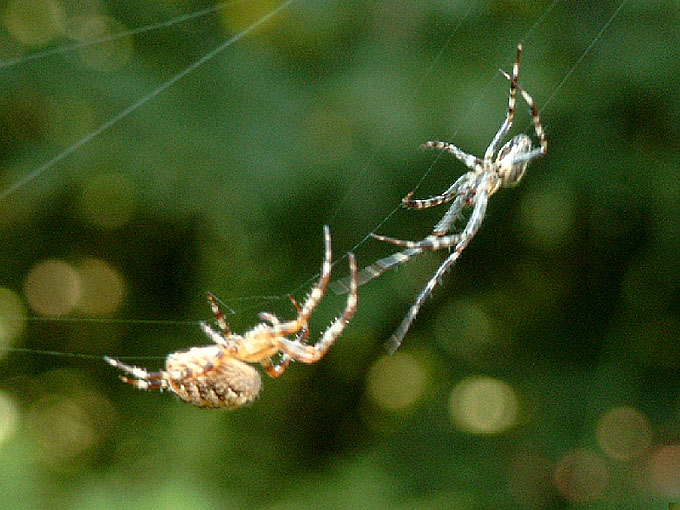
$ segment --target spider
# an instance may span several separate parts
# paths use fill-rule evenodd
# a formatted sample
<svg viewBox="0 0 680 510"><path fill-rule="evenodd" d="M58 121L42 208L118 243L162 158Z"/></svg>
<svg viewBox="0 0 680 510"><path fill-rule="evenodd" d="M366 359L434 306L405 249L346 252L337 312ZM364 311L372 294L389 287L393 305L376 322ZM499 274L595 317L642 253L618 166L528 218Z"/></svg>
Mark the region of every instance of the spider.
<svg viewBox="0 0 680 510"><path fill-rule="evenodd" d="M344 312L332 322L315 345L308 345L308 322L312 313L322 298L331 274L331 239L329 227L324 225L324 240L325 252L319 281L312 289L301 307L291 295L289 298L298 312L296 319L284 322L271 313L261 312L258 317L263 321L242 335L232 333L214 296L208 292L208 299L219 330L214 329L206 323L201 323L202 330L214 344L171 353L167 358L164 371L151 372L105 356L105 361L134 378L120 375L122 381L142 390L171 390L182 400L201 408L236 408L254 400L261 390L261 378L259 372L248 363L260 362L270 377L279 377L287 368L291 359L310 364L320 360L343 331L357 309L356 261L353 253L348 254L350 270L350 289ZM291 339L286 337L296 335Z"/></svg>
<svg viewBox="0 0 680 510"><path fill-rule="evenodd" d="M450 153L470 169L440 195L425 199L412 199L413 191L402 199L403 206L414 209L424 209L453 201L451 206L434 228L432 234L421 241L406 241L375 234L370 234L375 238L407 249L380 260L362 270L358 277L359 285L379 276L393 267L406 262L412 257L426 250L453 249L417 297L407 314L388 342L388 350L393 352L398 348L424 301L431 293L446 271L450 269L479 229L484 217L489 197L501 188L518 185L529 163L547 153L547 140L533 99L518 83L522 43L517 46L516 58L512 70L512 76L501 70L504 77L510 81L510 90L506 117L485 152L483 159L467 153L450 143L438 141L429 141L420 147L426 149L441 149ZM536 148L527 134L521 134L513 137L496 152L500 144L508 134L514 119L517 89L531 109L535 133L540 143ZM473 208L463 232L446 235L468 206ZM339 293L347 292L349 288L345 279L333 283L332 287Z"/></svg>

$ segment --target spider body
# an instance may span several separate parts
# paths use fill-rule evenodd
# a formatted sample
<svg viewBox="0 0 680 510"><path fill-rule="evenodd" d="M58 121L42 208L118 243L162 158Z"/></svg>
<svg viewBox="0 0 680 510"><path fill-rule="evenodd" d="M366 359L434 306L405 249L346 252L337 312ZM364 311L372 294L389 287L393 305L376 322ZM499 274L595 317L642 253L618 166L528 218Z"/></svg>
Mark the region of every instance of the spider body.
<svg viewBox="0 0 680 510"><path fill-rule="evenodd" d="M217 344L175 352L169 355L166 361L165 371L161 372L163 378L158 380L158 389L168 389L176 394L183 401L205 408L236 408L252 401L257 397L261 389L262 383L260 374L254 367L240 360L226 356L224 351ZM153 385L149 385L145 379L132 379L122 376L122 380L141 389L156 389ZM115 365L123 368L120 364Z"/></svg>
<svg viewBox="0 0 680 510"><path fill-rule="evenodd" d="M247 363L260 363L270 377L278 377L286 370L291 359L306 363L313 363L322 358L353 316L357 306L356 262L353 253L348 255L351 274L351 287L344 312L331 323L316 344L308 345L308 321L313 311L322 298L330 277L331 267L331 241L329 228L324 226L325 254L319 281L312 289L302 306L290 298L298 313L295 319L284 322L271 313L263 312L258 315L262 322L242 335L232 333L214 297L209 292L208 299L219 330L205 323L201 323L202 330L214 344L172 353L167 357L164 370L152 372L106 357L106 361L131 376L121 375L121 381L143 390L171 390L182 400L202 408L236 408L252 401L258 396L262 384L259 372Z"/></svg>
<svg viewBox="0 0 680 510"><path fill-rule="evenodd" d="M509 141L499 150L495 163L501 187L512 187L518 185L524 174L530 160L523 160L520 158L529 153L533 150L533 144L530 137L524 134L521 134L514 137Z"/></svg>
<svg viewBox="0 0 680 510"><path fill-rule="evenodd" d="M486 150L483 158L469 154L449 142L429 141L421 146L426 149L438 149L447 151L469 168L468 172L461 176L443 194L425 199L413 199L411 192L401 201L406 208L423 209L450 202L451 206L434 228L431 235L420 241L408 241L372 234L374 238L400 246L407 249L382 259L362 270L358 277L359 284L365 283L426 250L452 249L450 253L417 297L407 314L390 339L389 348L392 352L398 348L420 308L447 270L451 268L481 226L490 196L503 187L515 186L520 182L529 163L547 153L547 140L533 99L518 83L519 70L522 47L521 42L517 48L516 58L512 71L512 76L501 70L503 76L511 82L506 117ZM534 146L530 137L525 134L516 135L498 149L501 143L508 134L513 122L518 90L532 111L534 130L540 145ZM469 207L473 209L462 232L449 234L456 221L463 218L463 211ZM333 288L339 293L349 292L348 280L334 282Z"/></svg>

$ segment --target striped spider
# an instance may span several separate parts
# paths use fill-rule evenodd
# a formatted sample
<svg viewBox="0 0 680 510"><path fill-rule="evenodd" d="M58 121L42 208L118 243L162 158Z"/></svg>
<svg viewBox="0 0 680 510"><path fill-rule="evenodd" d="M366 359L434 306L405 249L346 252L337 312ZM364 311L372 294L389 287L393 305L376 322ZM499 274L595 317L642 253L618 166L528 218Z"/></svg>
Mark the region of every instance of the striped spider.
<svg viewBox="0 0 680 510"><path fill-rule="evenodd" d="M518 83L522 43L517 46L516 60L513 65L511 77L504 70L499 71L510 81L510 86L507 115L485 152L483 159L467 153L450 143L437 141L430 141L420 146L425 149L441 149L450 153L470 169L440 195L425 199L412 199L412 191L401 201L406 208L423 209L454 201L451 206L434 228L432 234L420 241L408 241L372 234L375 238L407 249L380 260L360 272L358 279L360 285L407 261L412 257L426 250L453 249L420 293L406 315L389 340L388 348L392 353L398 348L425 300L431 293L446 271L451 268L481 226L490 196L501 188L518 185L529 163L547 153L547 140L533 99ZM514 119L517 89L531 109L535 133L540 143L536 148L527 134L521 134L513 137L498 150L499 145L508 134ZM461 219L463 210L472 206L472 211L462 232L447 235L457 219ZM347 279L332 283L338 293L348 292Z"/></svg>
<svg viewBox="0 0 680 510"><path fill-rule="evenodd" d="M310 364L316 362L323 357L336 339L341 335L357 308L356 260L352 252L348 255L350 270L350 289L344 312L331 323L316 344L308 345L308 322L312 313L322 298L331 274L331 239L329 227L324 225L324 238L325 252L319 281L312 289L301 307L294 298L290 298L298 313L295 319L283 322L273 314L266 312L259 313L260 323L242 335L234 334L230 329L213 295L209 293L208 299L219 330L214 329L208 323L201 323L202 331L215 344L174 352L167 357L164 370L150 372L142 368L127 365L115 359L105 357L106 362L132 376L120 375L122 381L142 390L171 390L182 400L201 408L236 408L254 400L261 390L261 378L259 372L249 364L259 362L270 377L279 377L286 369L291 359Z"/></svg>

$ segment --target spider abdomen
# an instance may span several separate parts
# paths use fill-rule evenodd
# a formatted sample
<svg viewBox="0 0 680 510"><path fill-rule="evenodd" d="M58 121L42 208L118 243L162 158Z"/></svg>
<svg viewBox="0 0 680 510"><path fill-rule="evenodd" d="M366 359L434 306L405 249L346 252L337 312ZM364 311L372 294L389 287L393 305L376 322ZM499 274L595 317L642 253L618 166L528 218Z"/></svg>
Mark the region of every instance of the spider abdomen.
<svg viewBox="0 0 680 510"><path fill-rule="evenodd" d="M261 377L258 371L254 367L236 359L220 355L220 346L194 347L188 350L174 353L169 356L166 363L166 370L169 376L168 386L181 400L203 408L236 408L251 402L257 397L261 389Z"/></svg>
<svg viewBox="0 0 680 510"><path fill-rule="evenodd" d="M523 176L528 165L530 159L522 159L521 156L528 154L533 150L533 145L529 136L524 134L519 134L508 141L499 151L496 160L497 171L498 175L501 179L501 185L505 187L517 185Z"/></svg>

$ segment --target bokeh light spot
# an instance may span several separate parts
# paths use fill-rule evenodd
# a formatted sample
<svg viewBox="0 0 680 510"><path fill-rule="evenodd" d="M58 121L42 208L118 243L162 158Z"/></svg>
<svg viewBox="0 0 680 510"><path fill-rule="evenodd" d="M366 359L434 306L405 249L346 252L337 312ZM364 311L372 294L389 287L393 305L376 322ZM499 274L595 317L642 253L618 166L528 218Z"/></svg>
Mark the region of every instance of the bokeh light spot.
<svg viewBox="0 0 680 510"><path fill-rule="evenodd" d="M276 7L274 3L270 1L260 1L256 2L250 2L236 3L230 8L224 10L222 15L224 24L230 32L240 32L246 29L273 11ZM258 31L263 31L271 30L272 25L280 24L281 14L272 18L264 25L258 27Z"/></svg>
<svg viewBox="0 0 680 510"><path fill-rule="evenodd" d="M97 14L102 14L107 11L102 0L68 0L63 6L68 21L77 16L82 16L86 14L92 15Z"/></svg>
<svg viewBox="0 0 680 510"><path fill-rule="evenodd" d="M11 437L17 428L19 420L19 408L15 401L6 393L0 392L0 445Z"/></svg>
<svg viewBox="0 0 680 510"><path fill-rule="evenodd" d="M609 457L623 461L628 461L643 454L650 446L652 439L652 428L647 418L635 409L628 407L619 407L610 410L600 418L597 427L597 439L601 448Z"/></svg>
<svg viewBox="0 0 680 510"><path fill-rule="evenodd" d="M120 68L129 61L133 51L132 38L124 37L97 43L98 44L79 49L82 60L91 68L101 71L113 71ZM67 36L79 42L85 42L105 38L114 34L125 32L126 28L122 23L108 16L90 15L75 17L69 20Z"/></svg>
<svg viewBox="0 0 680 510"><path fill-rule="evenodd" d="M441 310L435 322L436 337L442 347L457 357L473 363L485 358L485 353L493 349L501 339L500 331L494 321L479 303L468 300L462 300ZM455 329L450 326L456 324Z"/></svg>
<svg viewBox="0 0 680 510"><path fill-rule="evenodd" d="M650 455L648 463L648 476L649 482L652 488L664 496L671 498L680 498L680 445L678 444L660 446Z"/></svg>
<svg viewBox="0 0 680 510"><path fill-rule="evenodd" d="M565 455L557 464L554 475L554 483L559 492L568 500L575 503L583 503L595 500L602 496L609 483L609 472L603 459L594 453L586 450L575 450Z"/></svg>
<svg viewBox="0 0 680 510"><path fill-rule="evenodd" d="M25 323L25 312L24 307L18 295L12 291L8 289L0 287L0 358L7 352L5 348L9 346L13 340L17 338L22 333Z"/></svg>
<svg viewBox="0 0 680 510"><path fill-rule="evenodd" d="M44 45L64 32L65 17L61 3L54 0L14 0L9 3L2 16L4 24L12 37L19 42L28 46Z"/></svg>
<svg viewBox="0 0 680 510"><path fill-rule="evenodd" d="M116 229L122 227L131 219L136 207L135 187L126 176L121 174L108 174L94 177L84 185L79 201L78 208L80 216L84 221L104 229Z"/></svg>
<svg viewBox="0 0 680 510"><path fill-rule="evenodd" d="M44 388L50 392L41 396L34 400L26 416L27 429L35 447L35 455L40 462L51 469L62 471L76 471L86 468L91 456L108 435L115 420L115 410L109 401L91 389L92 381L75 370L59 369L43 373L39 381L35 381L35 386Z"/></svg>
<svg viewBox="0 0 680 510"><path fill-rule="evenodd" d="M93 445L95 441L95 435L92 424L84 410L73 400L66 397L46 396L35 402L30 411L30 419L34 433L34 440L39 446L38 453L43 461L49 464L63 462L78 455Z"/></svg>
<svg viewBox="0 0 680 510"><path fill-rule="evenodd" d="M78 306L83 312L94 315L111 313L118 309L122 302L125 294L125 282L121 275L112 267L102 260L96 259L87 259L77 265L77 270L80 276L82 290Z"/></svg>
<svg viewBox="0 0 680 510"><path fill-rule="evenodd" d="M449 410L451 418L457 427L465 431L478 434L493 434L502 432L516 425L518 414L518 400L513 389L507 383L488 377L472 377L463 380L455 386L451 393L449 404Z"/></svg>
<svg viewBox="0 0 680 510"><path fill-rule="evenodd" d="M31 308L41 315L60 316L69 313L80 300L81 292L81 283L77 271L67 263L60 260L51 259L39 263L31 269L24 282L24 293Z"/></svg>
<svg viewBox="0 0 680 510"><path fill-rule="evenodd" d="M413 405L423 394L427 388L428 378L427 370L421 362L413 356L405 353L398 353L392 356L385 356L379 359L371 368L368 376L367 389L368 393L374 402L382 408L397 411L405 409Z"/></svg>

